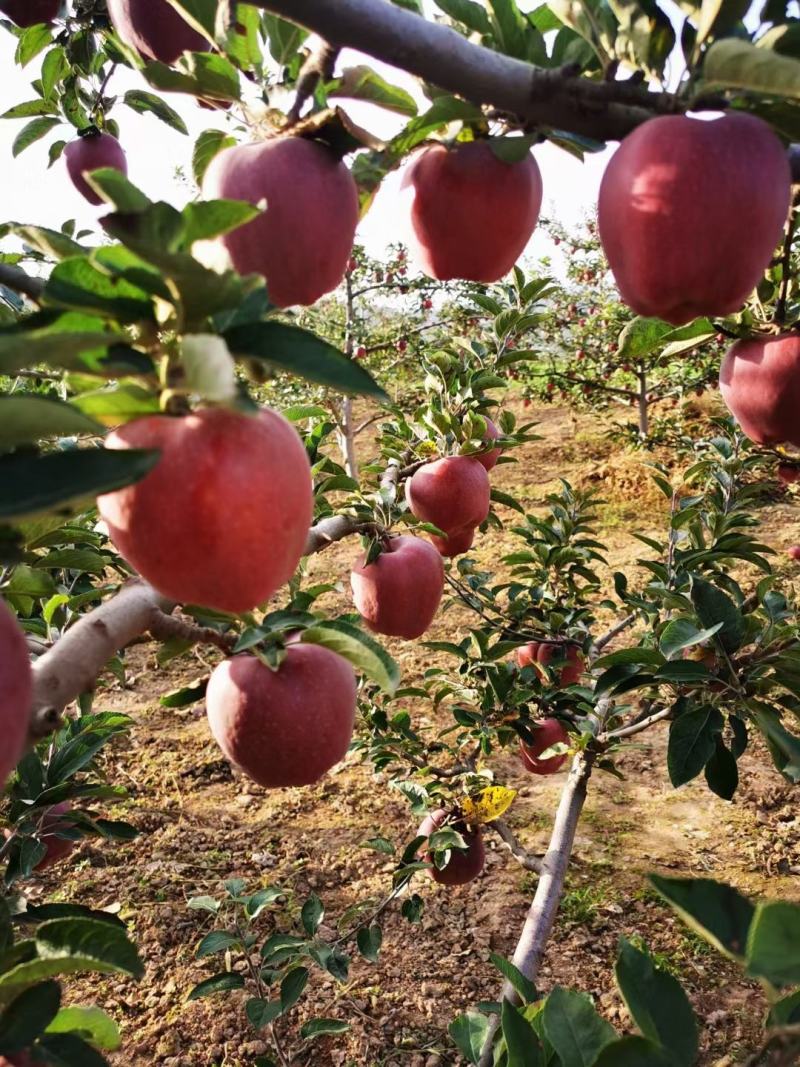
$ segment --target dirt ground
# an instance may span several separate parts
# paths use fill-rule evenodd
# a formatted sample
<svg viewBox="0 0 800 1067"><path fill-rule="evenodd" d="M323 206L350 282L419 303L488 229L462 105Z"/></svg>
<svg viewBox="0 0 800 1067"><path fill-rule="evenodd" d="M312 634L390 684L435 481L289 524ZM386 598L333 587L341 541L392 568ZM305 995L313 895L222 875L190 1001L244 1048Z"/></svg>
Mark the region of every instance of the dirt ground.
<svg viewBox="0 0 800 1067"><path fill-rule="evenodd" d="M210 914L186 908L196 895L223 896L222 881L240 876L251 890L277 884L304 896L312 889L325 901L328 932L352 903L385 894L393 865L389 857L360 846L378 833L402 845L416 826L403 796L382 786L368 769L349 760L315 787L268 793L231 771L208 734L202 707L174 711L158 706L158 695L205 672L194 655L156 673L155 646L138 646L128 652L129 686L102 690L95 708L124 710L136 720L131 736L110 754L107 771L113 781L127 784L132 799L115 812L138 826L142 834L134 844L86 843L65 866L31 887L35 899L64 899L116 910L129 922L147 967L141 983L107 977L70 982L71 1000L102 1005L121 1023L125 1044L111 1062L132 1067L240 1067L268 1050L246 1020L242 992L186 1003L192 986L216 972L214 961L194 959L198 942L213 927ZM765 1006L759 987L692 934L647 886L647 871L714 877L753 895L796 896L800 864L800 821L791 793L760 752L747 752L740 765L742 784L732 804L713 797L703 781L673 790L665 772L666 731L659 726L619 759L626 780L596 773L579 831L567 891L542 972L543 990L557 983L592 993L603 1013L622 1033L630 1023L612 977L618 937L642 937L660 962L682 979L702 1027L701 1065L739 1064L755 1047ZM496 995L499 982L488 953L512 954L536 882L492 839L483 876L460 890L436 886L423 876L414 887L426 898L422 925L410 926L393 907L383 917L384 942L377 966L355 956L345 985L317 971L299 1007L278 1028L292 1064L427 1067L460 1063L446 1030L454 1015ZM518 451L518 464L497 467L492 481L533 509L560 478L597 486L605 497L601 539L607 543L610 568L633 573L642 547L630 532L657 533L663 507L643 468L647 457L609 449L599 419L554 408L528 409L543 439ZM533 780L511 754L492 761L501 780L520 791L508 819L526 848L544 850L563 776ZM763 510L765 541L780 549L800 539L800 508L785 494ZM312 561L311 575L345 582L356 545L343 542ZM350 1032L308 1044L298 1036L302 1021L319 1015L348 1021ZM386 640L410 682L434 657L417 644ZM506 531L488 533L476 547L477 560L494 565L513 540ZM428 636L452 641L468 620L457 608L441 615ZM255 925L264 940L276 919L268 912ZM325 606L347 606L343 587ZM198 656L212 664L215 654L204 649Z"/></svg>

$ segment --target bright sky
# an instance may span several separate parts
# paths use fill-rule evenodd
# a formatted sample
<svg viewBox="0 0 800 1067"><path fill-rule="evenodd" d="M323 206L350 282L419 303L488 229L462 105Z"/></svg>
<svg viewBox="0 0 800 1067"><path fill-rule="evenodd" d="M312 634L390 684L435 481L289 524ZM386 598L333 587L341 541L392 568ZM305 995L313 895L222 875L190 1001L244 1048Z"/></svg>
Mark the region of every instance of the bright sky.
<svg viewBox="0 0 800 1067"><path fill-rule="evenodd" d="M165 94L165 98L183 116L191 135L184 137L151 115L140 115L119 104L112 113L120 125L122 144L128 155L130 179L154 199L165 199L179 206L195 195L190 163L193 144L199 132L212 126L225 127L225 117L199 108L193 98L178 94ZM64 125L12 160L11 144L26 120L0 122L0 157L3 161L2 179L2 220L34 222L57 228L66 220L74 217L81 227L93 227L99 210L88 205L71 185L61 160L49 169L47 151L51 142L70 137L71 129ZM593 211L603 170L613 149L586 158L584 164L559 149L546 144L536 148L535 154L543 174L545 194L543 210L569 226ZM30 82L39 75L40 56L22 71L13 63L14 37L0 30L0 114L16 103L35 98ZM392 175L386 182L360 229L359 238L375 254L398 236L393 189L398 175ZM355 121L380 137L391 136L406 120L380 109L347 101L344 105ZM120 97L128 88L144 88L144 82L128 70L118 69L109 88ZM537 231L527 252L535 258L554 252L544 233ZM390 68L377 65L384 76L410 89L414 80ZM339 66L368 61L356 53L344 51ZM678 25L682 17L672 0L661 3ZM525 11L537 5L524 0L519 4Z"/></svg>

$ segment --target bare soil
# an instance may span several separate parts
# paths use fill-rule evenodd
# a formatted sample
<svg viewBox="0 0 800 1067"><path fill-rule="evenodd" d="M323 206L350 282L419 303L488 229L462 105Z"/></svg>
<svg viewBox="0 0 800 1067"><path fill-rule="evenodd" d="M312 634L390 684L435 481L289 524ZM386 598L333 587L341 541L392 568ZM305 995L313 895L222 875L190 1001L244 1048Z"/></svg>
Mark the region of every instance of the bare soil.
<svg viewBox="0 0 800 1067"><path fill-rule="evenodd" d="M210 915L186 907L195 895L223 896L222 881L241 876L252 890L277 883L304 897L313 889L325 902L328 933L351 904L386 893L393 865L390 858L360 846L379 833L402 846L416 827L404 798L350 760L315 787L268 793L231 770L209 736L202 707L180 711L159 707L159 695L204 673L217 654L208 649L157 672L153 645L128 650L128 687L112 684L98 693L96 708L124 710L136 720L132 735L108 756L108 777L129 787L132 799L115 812L138 826L142 834L134 844L84 843L68 863L30 887L35 899L64 899L117 910L128 921L147 967L141 983L107 977L71 981L72 1002L100 1004L118 1020L124 1032L123 1050L110 1058L117 1066L240 1067L269 1049L247 1022L240 992L187 1003L193 985L214 973L215 962L195 960L196 944L213 927ZM800 859L800 820L790 792L757 749L740 762L742 784L732 804L713 797L702 780L675 791L665 773L666 731L659 726L620 758L624 782L602 772L593 778L562 909L542 973L543 989L559 984L590 992L607 1018L623 1033L630 1024L612 976L618 938L640 936L685 985L703 1027L701 1065L741 1063L756 1047L765 1005L759 987L688 931L647 885L647 872L714 877L753 895L796 896ZM488 960L490 951L511 955L536 883L493 839L482 877L455 891L418 879L426 908L421 926L410 926L393 906L383 917L384 943L377 966L355 956L346 985L317 971L303 1000L278 1030L292 1064L427 1067L460 1063L446 1030L453 1016L497 995L499 977ZM642 547L630 532L658 533L664 501L650 486L645 454L624 453L607 445L602 420L550 407L523 413L538 420L542 440L519 451L517 463L498 466L492 481L534 509L562 476L579 485L596 485L605 499L601 538L608 546L609 569L634 574ZM500 779L520 791L508 818L525 847L544 850L564 775L533 780L510 753L493 761ZM764 539L779 550L800 539L800 508L786 492L763 510ZM337 544L311 562L311 575L343 584L325 606L347 608L346 577L357 545ZM319 1015L346 1020L350 1032L307 1044L298 1036L302 1021ZM434 660L417 644L386 641L410 682ZM491 531L476 544L477 561L493 566L514 541L508 531ZM462 608L453 608L437 619L430 638L456 640L468 620ZM276 919L268 913L256 926L265 939Z"/></svg>

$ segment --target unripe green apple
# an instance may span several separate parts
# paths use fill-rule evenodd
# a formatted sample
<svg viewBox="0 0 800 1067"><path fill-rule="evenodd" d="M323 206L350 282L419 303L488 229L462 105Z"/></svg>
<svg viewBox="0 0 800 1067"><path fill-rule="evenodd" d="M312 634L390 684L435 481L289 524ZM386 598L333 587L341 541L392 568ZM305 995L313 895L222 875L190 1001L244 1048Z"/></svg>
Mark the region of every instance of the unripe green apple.
<svg viewBox="0 0 800 1067"><path fill-rule="evenodd" d="M259 273L266 278L270 300L278 307L312 304L342 282L351 254L359 217L359 200L357 186L348 168L323 144L299 137L284 136L257 143L228 148L214 157L202 181L205 198L242 200L265 208L258 217L219 238L239 274Z"/></svg>
<svg viewBox="0 0 800 1067"><path fill-rule="evenodd" d="M286 648L286 657L275 671L251 655L238 655L221 663L211 675L206 696L207 713L212 734L226 757L257 783L268 788L311 785L345 757L353 731L356 702L356 679L350 663L322 646L294 642Z"/></svg>
<svg viewBox="0 0 800 1067"><path fill-rule="evenodd" d="M539 758L541 754L553 746L560 743L568 743L569 737L568 732L560 721L554 718L548 718L534 725L534 741L530 744L520 741L520 751L523 764L529 772L539 775L548 775L556 773L561 769L567 758L567 754L557 755L543 759Z"/></svg>
<svg viewBox="0 0 800 1067"><path fill-rule="evenodd" d="M400 185L409 202L409 246L420 267L427 276L441 280L462 279L487 283L498 281L510 271L528 243L537 223L542 200L542 178L534 158L529 154L517 162L507 163L499 159L485 139L448 147L438 144L424 148L409 162Z"/></svg>
<svg viewBox="0 0 800 1067"><path fill-rule="evenodd" d="M444 585L444 570L441 556L433 545L419 537L402 536L391 538L376 560L365 566L363 555L351 571L351 585L356 608L371 630L388 636L417 639L430 627L442 597Z"/></svg>
<svg viewBox="0 0 800 1067"><path fill-rule="evenodd" d="M2 600L0 600L0 788L1 790L22 756L28 732L32 694L32 673L26 640L14 616Z"/></svg>
<svg viewBox="0 0 800 1067"><path fill-rule="evenodd" d="M757 444L770 445L789 443L800 446L800 334L786 333L735 342L728 351L722 364L719 381L722 397L744 433Z"/></svg>
<svg viewBox="0 0 800 1067"><path fill-rule="evenodd" d="M292 576L302 555L313 513L312 481L307 453L295 429L279 414L266 408L254 417L222 408L205 409L185 417L150 416L128 423L107 437L108 448L160 449L161 459L141 481L98 498L98 507L118 552L165 597L234 613L246 612L265 602Z"/></svg>
<svg viewBox="0 0 800 1067"><path fill-rule="evenodd" d="M661 318L676 326L700 316L720 317L738 311L762 277L781 238L790 203L791 175L785 148L762 120L738 111L711 120L681 116L660 116L646 121L625 138L606 168L599 193L598 218L602 246L624 301L639 315Z"/></svg>
<svg viewBox="0 0 800 1067"><path fill-rule="evenodd" d="M453 849L446 865L441 869L432 866L429 871L430 875L437 883L450 886L467 884L479 876L485 866L485 851L480 827L470 831L463 821L447 822L447 828L461 834L468 846L467 850ZM416 835L428 837L438 830L442 829L447 818L447 812L440 808L428 814L421 824ZM425 853L424 860L432 863L431 853Z"/></svg>
<svg viewBox="0 0 800 1067"><path fill-rule="evenodd" d="M103 203L102 197L97 194L86 181L85 175L101 168L111 168L120 171L123 175L127 175L127 161L125 153L119 141L110 134L95 131L69 143L64 150L64 157L69 175L76 188L89 203L96 205Z"/></svg>
<svg viewBox="0 0 800 1067"><path fill-rule="evenodd" d="M210 50L210 45L206 38L194 29L167 0L107 0L108 14L114 29L123 43L140 52L143 57L160 61L168 65L173 64L184 51L197 52Z"/></svg>

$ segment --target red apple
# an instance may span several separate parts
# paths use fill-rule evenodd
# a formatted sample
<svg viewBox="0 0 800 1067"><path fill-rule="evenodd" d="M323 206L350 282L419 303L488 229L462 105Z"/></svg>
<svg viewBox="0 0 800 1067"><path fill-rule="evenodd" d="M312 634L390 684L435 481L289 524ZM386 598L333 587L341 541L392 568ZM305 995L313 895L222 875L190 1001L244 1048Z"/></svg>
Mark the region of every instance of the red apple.
<svg viewBox="0 0 800 1067"><path fill-rule="evenodd" d="M356 349L355 356L356 359L362 359L366 357L368 353L366 347L360 346Z"/></svg>
<svg viewBox="0 0 800 1067"><path fill-rule="evenodd" d="M800 545L792 545L787 551L787 553L791 559L796 560L800 560Z"/></svg>
<svg viewBox="0 0 800 1067"><path fill-rule="evenodd" d="M226 757L241 768L248 777L267 788L311 785L345 757L353 731L356 702L356 679L352 668L346 660L325 648L313 644L295 643L288 646L285 658L277 670L270 669L253 655L239 655L220 664L211 675L206 696L207 711L211 732Z"/></svg>
<svg viewBox="0 0 800 1067"><path fill-rule="evenodd" d="M0 788L1 790L22 756L27 738L32 696L32 672L25 636L19 626L15 617L0 598Z"/></svg>
<svg viewBox="0 0 800 1067"><path fill-rule="evenodd" d="M398 352L402 353L406 351L408 347L408 341L404 339L400 339L397 343L396 347Z"/></svg>
<svg viewBox="0 0 800 1067"><path fill-rule="evenodd" d="M445 825L461 835L468 846L467 850L453 849L446 865L441 869L432 866L429 872L434 881L440 884L451 886L467 884L479 876L485 865L485 850L480 829L469 830L463 821L457 820L445 823L448 817L444 810L440 809L432 812L423 820L417 832L417 836L430 836ZM424 861L432 863L431 853L424 853Z"/></svg>
<svg viewBox="0 0 800 1067"><path fill-rule="evenodd" d="M49 1067L42 1061L38 1060L34 1060L28 1052L19 1052L7 1057L0 1056L0 1067Z"/></svg>
<svg viewBox="0 0 800 1067"><path fill-rule="evenodd" d="M759 281L781 237L790 202L791 180L789 164L781 142L763 121L745 113L730 113L711 121L683 116L662 116L648 120L626 137L606 168L599 193L598 218L602 245L624 301L638 314L681 325L701 315L720 316L737 312Z"/></svg>
<svg viewBox="0 0 800 1067"><path fill-rule="evenodd" d="M403 176L402 187L410 198L410 246L424 274L440 280L461 279L487 283L499 280L509 272L525 248L536 226L542 199L542 181L538 166L530 153L520 162L506 163L497 158L486 140L448 146L437 144L423 149L412 159Z"/></svg>
<svg viewBox="0 0 800 1067"><path fill-rule="evenodd" d="M550 775L558 772L567 759L567 754L557 755L543 759L539 758L542 753L558 743L568 743L569 737L568 732L560 721L554 718L548 718L534 725L534 732L535 738L532 744L528 745L521 741L520 746L522 762L526 769L532 773L540 775Z"/></svg>
<svg viewBox="0 0 800 1067"><path fill-rule="evenodd" d="M351 585L356 608L371 630L388 636L417 639L430 627L442 597L444 585L444 571L441 555L429 542L415 536L398 536L390 539L385 549L372 564L365 565L363 555L351 571Z"/></svg>
<svg viewBox="0 0 800 1067"><path fill-rule="evenodd" d="M258 143L231 147L218 154L209 165L203 181L203 195L208 199L240 199L265 208L260 216L220 238L239 274L259 273L266 278L271 302L279 307L312 304L339 285L345 275L359 218L358 187L348 169L325 145L299 137L285 136Z"/></svg>
<svg viewBox="0 0 800 1067"><path fill-rule="evenodd" d="M112 168L127 176L127 161L125 153L119 141L110 134L102 133L94 129L90 132L69 143L64 150L64 157L69 175L76 188L90 204L99 205L105 201L92 189L85 179L86 174L101 168Z"/></svg>
<svg viewBox="0 0 800 1067"><path fill-rule="evenodd" d="M478 526L488 517L490 506L490 486L487 470L476 459L465 456L449 456L424 465L418 469L406 484L406 494L412 513L422 521L434 524L446 534L454 533Z"/></svg>
<svg viewBox="0 0 800 1067"><path fill-rule="evenodd" d="M40 24L49 24L58 16L62 0L0 0L0 14L5 15L20 28L27 28Z"/></svg>
<svg viewBox="0 0 800 1067"><path fill-rule="evenodd" d="M71 804L67 801L52 806L46 811L42 819L40 837L47 850L45 856L35 867L35 871L42 871L58 863L69 856L74 850L76 842L59 836L56 831L72 825L62 817L71 810Z"/></svg>
<svg viewBox="0 0 800 1067"><path fill-rule="evenodd" d="M488 471L491 471L496 465L502 453L502 449L496 448L473 457ZM484 415L486 423L486 430L484 436L484 441L495 440L503 435L494 422Z"/></svg>
<svg viewBox="0 0 800 1067"><path fill-rule="evenodd" d="M559 675L559 686L564 687L577 683L583 673L584 663L583 657L579 649L573 645L567 645L548 642L532 642L516 649L514 654L517 664L520 668L533 665L547 667L555 660L567 660ZM547 680L547 671L538 671L543 680Z"/></svg>
<svg viewBox="0 0 800 1067"><path fill-rule="evenodd" d="M757 444L772 445L786 442L800 446L800 337L798 332L736 341L727 352L721 367L719 383L723 399L747 436Z"/></svg>
<svg viewBox="0 0 800 1067"><path fill-rule="evenodd" d="M800 480L800 467L786 464L779 464L777 471L777 475L780 482L785 485L794 484Z"/></svg>
<svg viewBox="0 0 800 1067"><path fill-rule="evenodd" d="M466 553L473 545L475 533L475 527L468 527L453 532L444 537L436 535L431 535L431 542L442 557L451 558Z"/></svg>
<svg viewBox="0 0 800 1067"><path fill-rule="evenodd" d="M167 0L107 0L108 14L114 29L122 42L141 53L145 58L157 60L169 65L173 63L186 51L209 51L210 43L187 22Z"/></svg>
<svg viewBox="0 0 800 1067"><path fill-rule="evenodd" d="M109 448L160 449L161 460L140 482L98 498L98 508L117 549L134 568L163 595L180 602L190 602L235 613L248 611L267 600L294 572L302 554L313 513L312 482L307 454L295 429L278 413L265 409L255 417L216 407L181 418L150 416L130 422L107 437Z"/></svg>

